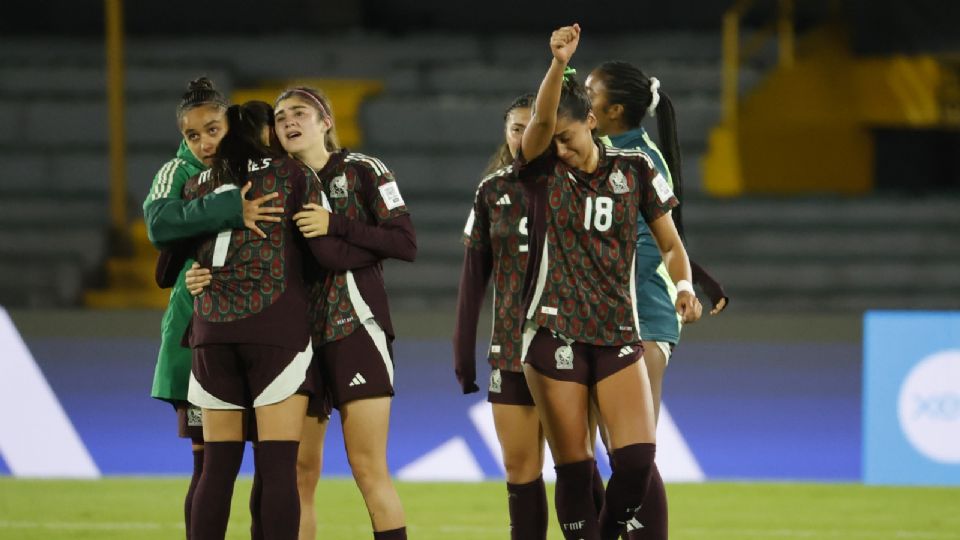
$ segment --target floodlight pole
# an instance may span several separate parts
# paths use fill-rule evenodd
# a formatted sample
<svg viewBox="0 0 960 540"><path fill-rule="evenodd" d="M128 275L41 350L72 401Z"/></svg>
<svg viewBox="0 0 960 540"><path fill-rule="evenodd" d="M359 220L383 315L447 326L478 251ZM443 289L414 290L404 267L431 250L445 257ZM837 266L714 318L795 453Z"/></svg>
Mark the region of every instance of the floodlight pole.
<svg viewBox="0 0 960 540"><path fill-rule="evenodd" d="M105 0L106 55L107 97L108 102L109 156L110 161L109 174L111 231L120 245L126 245L128 238L128 226L126 196L127 189L126 176L126 146L124 82L123 0Z"/></svg>

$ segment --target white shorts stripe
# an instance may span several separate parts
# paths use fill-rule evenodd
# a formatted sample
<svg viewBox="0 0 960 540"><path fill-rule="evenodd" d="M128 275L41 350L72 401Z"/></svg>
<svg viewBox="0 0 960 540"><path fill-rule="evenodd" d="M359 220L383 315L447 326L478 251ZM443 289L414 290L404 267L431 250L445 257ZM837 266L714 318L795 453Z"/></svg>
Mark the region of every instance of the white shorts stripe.
<svg viewBox="0 0 960 540"><path fill-rule="evenodd" d="M297 354L294 359L254 400L253 407L260 407L280 402L295 394L304 381L313 356L312 343L308 341L306 348Z"/></svg>
<svg viewBox="0 0 960 540"><path fill-rule="evenodd" d="M245 408L241 405L233 404L219 399L205 390L197 380L191 371L188 386L188 401L195 406L207 409L224 410L241 410Z"/></svg>
<svg viewBox="0 0 960 540"><path fill-rule="evenodd" d="M372 340L380 354L388 375L391 386L394 384L394 368L388 347L387 338L385 333L375 319L371 318L363 321L363 326Z"/></svg>

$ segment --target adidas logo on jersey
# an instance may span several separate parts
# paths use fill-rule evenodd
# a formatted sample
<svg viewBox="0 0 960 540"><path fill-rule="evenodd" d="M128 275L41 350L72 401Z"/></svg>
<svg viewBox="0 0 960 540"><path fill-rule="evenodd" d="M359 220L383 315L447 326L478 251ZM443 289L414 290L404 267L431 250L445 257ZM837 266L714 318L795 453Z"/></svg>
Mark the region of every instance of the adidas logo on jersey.
<svg viewBox="0 0 960 540"><path fill-rule="evenodd" d="M348 386L351 387L362 385L367 382L365 378L358 372L355 375L351 381Z"/></svg>
<svg viewBox="0 0 960 540"><path fill-rule="evenodd" d="M634 349L630 346L625 346L620 349L620 351L617 357L621 358L633 353Z"/></svg>
<svg viewBox="0 0 960 540"><path fill-rule="evenodd" d="M629 532L642 529L643 527L641 523L635 518L632 518L626 522L626 531Z"/></svg>
<svg viewBox="0 0 960 540"><path fill-rule="evenodd" d="M512 204L509 194L505 194L499 198L496 203L497 206L501 206L508 205Z"/></svg>

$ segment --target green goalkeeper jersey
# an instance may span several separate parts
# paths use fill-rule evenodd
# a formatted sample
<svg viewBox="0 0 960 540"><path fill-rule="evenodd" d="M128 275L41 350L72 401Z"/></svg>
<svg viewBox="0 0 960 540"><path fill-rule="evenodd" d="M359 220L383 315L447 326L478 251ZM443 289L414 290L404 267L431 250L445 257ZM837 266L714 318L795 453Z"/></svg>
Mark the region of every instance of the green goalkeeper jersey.
<svg viewBox="0 0 960 540"><path fill-rule="evenodd" d="M240 228L244 227L240 190L233 190L187 202L182 199L183 187L189 178L202 172L206 167L196 158L182 140L176 157L164 164L154 178L151 188L142 206L149 240L158 248L176 241L226 229ZM193 261L187 260L171 292L168 306L163 317L161 327L161 341L151 393L152 397L167 401L185 401L192 362L192 351L180 344L193 313L193 300L185 285L185 273Z"/></svg>

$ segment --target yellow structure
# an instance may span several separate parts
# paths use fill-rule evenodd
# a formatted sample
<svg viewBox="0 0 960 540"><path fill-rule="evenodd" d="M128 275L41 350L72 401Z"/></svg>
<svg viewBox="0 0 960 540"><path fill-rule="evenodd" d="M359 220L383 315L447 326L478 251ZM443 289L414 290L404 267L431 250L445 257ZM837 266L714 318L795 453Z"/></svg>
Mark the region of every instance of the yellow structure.
<svg viewBox="0 0 960 540"><path fill-rule="evenodd" d="M868 192L873 186L874 147L871 128L900 126L918 128L940 126L946 122L942 98L950 72L936 59L929 56L862 58L853 56L842 29L827 26L801 39L796 57L781 63L742 101L728 92L737 90L735 83L728 85L730 65L725 66L724 121L710 133L708 152L703 162L705 188L712 195L826 193L851 194ZM737 63L740 54L725 34L725 63L730 64L728 49L732 47Z"/></svg>

